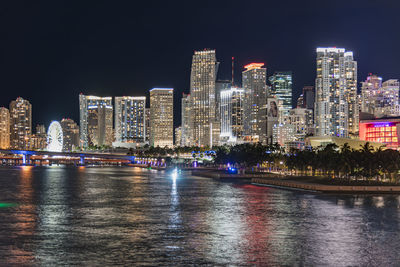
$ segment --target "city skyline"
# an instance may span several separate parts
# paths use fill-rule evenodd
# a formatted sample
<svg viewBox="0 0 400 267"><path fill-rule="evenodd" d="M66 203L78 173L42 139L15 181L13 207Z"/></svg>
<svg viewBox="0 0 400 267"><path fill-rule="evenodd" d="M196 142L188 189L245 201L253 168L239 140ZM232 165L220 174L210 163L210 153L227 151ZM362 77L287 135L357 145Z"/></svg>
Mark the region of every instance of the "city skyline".
<svg viewBox="0 0 400 267"><path fill-rule="evenodd" d="M359 63L358 81L364 80L368 73L376 73L387 79L392 79L400 76L400 69L396 60L400 55L398 49L400 38L392 34L391 27L400 23L395 13L400 3L363 1L339 2L327 11L318 1L309 1L301 4L294 1L282 3L263 3L244 6L238 1L203 4L209 11L210 20L204 21L204 31L190 31L199 21L203 21L200 11L192 10L191 6L175 3L152 5L141 3L139 13L133 4L110 6L104 3L81 3L77 5L70 3L35 4L22 8L15 3L8 3L2 20L4 27L4 39L0 47L6 52L0 65L3 74L2 85L5 95L0 101L0 106L7 106L10 101L20 96L30 100L37 107L33 109L34 124L41 123L48 125L53 120L68 117L78 121L78 104L73 96L82 92L87 95L94 94L102 96L113 95L141 96L145 91L155 87L169 87L175 89L175 104L183 92L189 93L191 56L193 51L207 47L216 49L218 61L222 62L218 79L231 79L231 57L235 56L235 81L240 82L241 67L252 62L264 62L270 76L274 71L293 70L294 102L300 93L303 86L314 84L314 51L317 46L330 46L345 47L353 53ZM390 42L370 41L370 32L377 32L382 36L389 36ZM176 105L175 121L180 121L180 107ZM49 98L42 98L38 92L45 93ZM239 19L228 19L233 13ZM281 17L290 16L291 20L286 20Z"/></svg>

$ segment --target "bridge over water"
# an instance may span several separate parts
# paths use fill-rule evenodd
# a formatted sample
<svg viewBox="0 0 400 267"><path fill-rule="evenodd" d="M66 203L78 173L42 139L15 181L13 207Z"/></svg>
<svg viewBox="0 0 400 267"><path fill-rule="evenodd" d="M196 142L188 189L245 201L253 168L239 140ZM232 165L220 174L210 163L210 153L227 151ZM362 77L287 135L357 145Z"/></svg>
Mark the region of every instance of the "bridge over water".
<svg viewBox="0 0 400 267"><path fill-rule="evenodd" d="M104 162L131 163L135 163L135 156L126 155L122 154L98 153L74 152L58 152L42 151L20 150L12 150L0 149L0 154L4 154L0 159L22 159L22 165L32 165L32 162L39 161L51 161L56 162L61 160L67 162L75 163L80 165L84 165L88 162ZM19 155L19 158L14 157Z"/></svg>

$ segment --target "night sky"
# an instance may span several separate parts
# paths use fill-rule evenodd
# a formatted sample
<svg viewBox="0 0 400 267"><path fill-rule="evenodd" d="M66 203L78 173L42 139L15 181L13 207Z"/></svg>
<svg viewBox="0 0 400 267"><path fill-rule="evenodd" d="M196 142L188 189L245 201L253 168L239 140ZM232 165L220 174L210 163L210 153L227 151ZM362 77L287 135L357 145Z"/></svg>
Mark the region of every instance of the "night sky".
<svg viewBox="0 0 400 267"><path fill-rule="evenodd" d="M219 79L231 79L231 56L236 58L236 82L240 82L241 71L244 65L251 62L266 62L268 76L275 71L293 70L295 100L304 85L314 85L315 73L315 47L320 46L336 46L352 50L358 63L358 81L363 81L369 72L379 74L383 79L400 78L400 1L364 0L330 1L266 1L189 1L181 1L75 1L3 1L0 8L0 40L1 56L0 60L1 88L0 106L8 106L10 101L19 96L29 100L33 106L33 122L49 125L50 121L69 117L79 121L78 93L106 96L130 95L135 96L148 95L148 90L154 87L173 87L175 91L175 125L180 125L180 99L183 92L189 92L191 58L194 50L215 48L220 66Z"/></svg>

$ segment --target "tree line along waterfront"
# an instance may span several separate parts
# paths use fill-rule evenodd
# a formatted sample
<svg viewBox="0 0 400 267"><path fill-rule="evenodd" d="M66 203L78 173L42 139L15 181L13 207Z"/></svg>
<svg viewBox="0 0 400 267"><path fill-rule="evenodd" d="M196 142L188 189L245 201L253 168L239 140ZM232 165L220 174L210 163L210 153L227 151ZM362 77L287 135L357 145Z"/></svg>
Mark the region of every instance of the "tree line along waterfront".
<svg viewBox="0 0 400 267"><path fill-rule="evenodd" d="M246 173L267 172L284 175L295 176L304 178L322 178L329 183L358 183L363 182L369 184L374 183L394 183L398 184L400 181L400 152L396 150L379 148L375 150L368 142L358 149L351 148L347 143L340 147L334 144L329 144L324 147L320 147L315 149L299 150L292 150L287 154L282 147L277 144L269 145L258 144L241 144L233 146L223 146L213 147L209 155L208 159L203 159L204 153L209 153L210 149L206 147L183 147L169 148L151 147L138 151L130 151L130 153L138 157L152 157L158 159L164 159L167 164L171 165L184 155L192 154L186 158L185 164L189 164L195 161L203 161L202 165L221 169L230 166L234 167Z"/></svg>

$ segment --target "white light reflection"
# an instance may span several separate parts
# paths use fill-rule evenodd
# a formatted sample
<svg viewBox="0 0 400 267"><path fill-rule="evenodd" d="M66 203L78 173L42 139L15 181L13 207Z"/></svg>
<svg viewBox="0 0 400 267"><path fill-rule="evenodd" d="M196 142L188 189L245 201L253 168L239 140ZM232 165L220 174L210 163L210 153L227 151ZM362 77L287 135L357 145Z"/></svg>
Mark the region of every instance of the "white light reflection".
<svg viewBox="0 0 400 267"><path fill-rule="evenodd" d="M172 185L170 197L170 202L171 204L170 209L170 213L169 228L176 229L177 227L178 229L181 224L181 219L179 203L179 196L177 190L177 185L176 181L178 177L178 171L176 167L171 174L172 180Z"/></svg>

